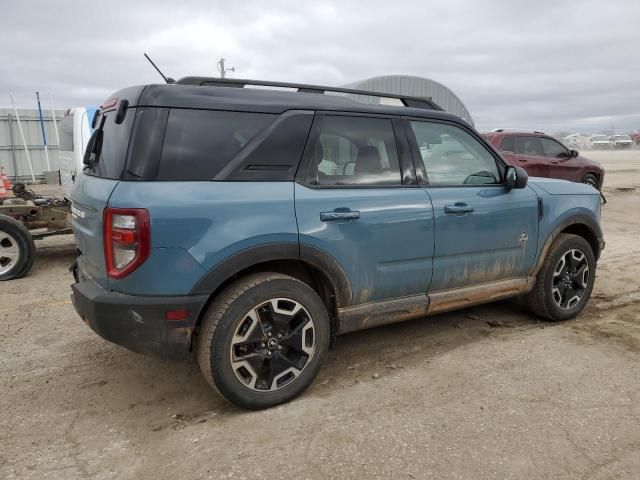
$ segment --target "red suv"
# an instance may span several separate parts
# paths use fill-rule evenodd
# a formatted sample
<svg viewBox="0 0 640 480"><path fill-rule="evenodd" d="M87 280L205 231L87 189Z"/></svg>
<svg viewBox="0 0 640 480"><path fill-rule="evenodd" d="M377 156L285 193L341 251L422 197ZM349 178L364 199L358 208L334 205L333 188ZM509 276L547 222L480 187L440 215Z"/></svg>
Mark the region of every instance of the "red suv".
<svg viewBox="0 0 640 480"><path fill-rule="evenodd" d="M554 178L589 184L600 191L603 183L604 170L599 163L580 156L576 150L569 149L555 139L539 131L524 131L497 129L491 132L483 134L492 145L499 150L506 161L515 166L523 167L530 176Z"/></svg>

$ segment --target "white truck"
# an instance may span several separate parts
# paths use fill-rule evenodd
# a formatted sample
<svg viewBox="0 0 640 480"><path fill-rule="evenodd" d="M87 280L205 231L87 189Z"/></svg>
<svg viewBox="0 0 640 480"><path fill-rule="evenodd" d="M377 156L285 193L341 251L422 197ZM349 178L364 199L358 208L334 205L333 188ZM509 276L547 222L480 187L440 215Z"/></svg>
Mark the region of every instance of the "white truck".
<svg viewBox="0 0 640 480"><path fill-rule="evenodd" d="M92 130L92 122L96 109L89 107L82 107L69 110L59 125L60 149L60 175L64 198L56 198L39 195L26 188L24 184L15 184L12 190L13 196L0 199L0 281L18 278L27 274L33 264L35 253L34 241L50 236L71 233L70 222L71 206L70 193L77 176L83 174L83 155Z"/></svg>
<svg viewBox="0 0 640 480"><path fill-rule="evenodd" d="M86 146L92 131L92 121L97 109L94 107L78 107L69 110L60 123L59 129L60 143L59 153L60 163L60 176L64 199L69 198L70 192L77 176L82 174L83 164L83 157Z"/></svg>

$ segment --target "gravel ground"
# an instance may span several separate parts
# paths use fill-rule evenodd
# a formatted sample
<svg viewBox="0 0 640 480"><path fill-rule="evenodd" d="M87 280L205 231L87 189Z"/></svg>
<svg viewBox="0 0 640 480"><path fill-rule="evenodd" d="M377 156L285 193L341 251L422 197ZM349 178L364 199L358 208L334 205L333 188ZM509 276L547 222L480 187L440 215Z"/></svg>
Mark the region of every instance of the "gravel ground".
<svg viewBox="0 0 640 480"><path fill-rule="evenodd" d="M29 277L0 284L0 479L85 478L190 478L387 478L412 479L479 478L592 479L639 478L640 463L640 151L597 152L587 155L602 162L607 170L603 216L607 247L601 259L593 298L579 319L559 324L542 323L522 309L517 301L508 301L342 336L313 386L296 401L263 412L246 412L228 405L207 386L194 361L170 363L138 355L102 340L79 320L69 300L71 277L67 270L74 257L73 237L58 237L39 242L37 259Z"/></svg>

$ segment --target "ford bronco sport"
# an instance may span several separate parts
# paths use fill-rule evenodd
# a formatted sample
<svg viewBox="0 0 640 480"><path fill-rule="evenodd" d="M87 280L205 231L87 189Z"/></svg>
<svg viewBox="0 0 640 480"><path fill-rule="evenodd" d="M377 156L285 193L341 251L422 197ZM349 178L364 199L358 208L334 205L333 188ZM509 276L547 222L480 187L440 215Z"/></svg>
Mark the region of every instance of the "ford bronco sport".
<svg viewBox="0 0 640 480"><path fill-rule="evenodd" d="M520 295L537 315L549 320L573 319L584 307L593 288L597 259L604 245L600 227L600 200L596 190L586 185L557 180L528 177L524 169L506 164L493 146L463 120L444 111L427 99L296 84L273 84L281 89L236 88L265 82L187 77L172 85L152 85L122 89L105 102L94 119L95 130L85 153L86 168L73 190L73 226L80 256L74 264L73 304L81 317L99 336L137 352L175 358L194 351L206 380L232 402L245 408L266 408L296 397L313 381L335 335ZM354 100L359 95L384 97L398 106L367 104Z"/></svg>

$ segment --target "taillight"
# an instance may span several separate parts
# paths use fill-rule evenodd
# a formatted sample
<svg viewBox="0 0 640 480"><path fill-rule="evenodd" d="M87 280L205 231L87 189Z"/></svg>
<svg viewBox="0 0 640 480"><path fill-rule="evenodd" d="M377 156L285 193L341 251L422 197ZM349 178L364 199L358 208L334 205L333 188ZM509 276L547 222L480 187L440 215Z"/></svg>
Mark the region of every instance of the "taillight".
<svg viewBox="0 0 640 480"><path fill-rule="evenodd" d="M108 276L115 279L119 279L125 277L137 268L148 258L150 250L150 224L148 211L144 209L132 209L106 208L104 216L104 241L106 268Z"/></svg>

